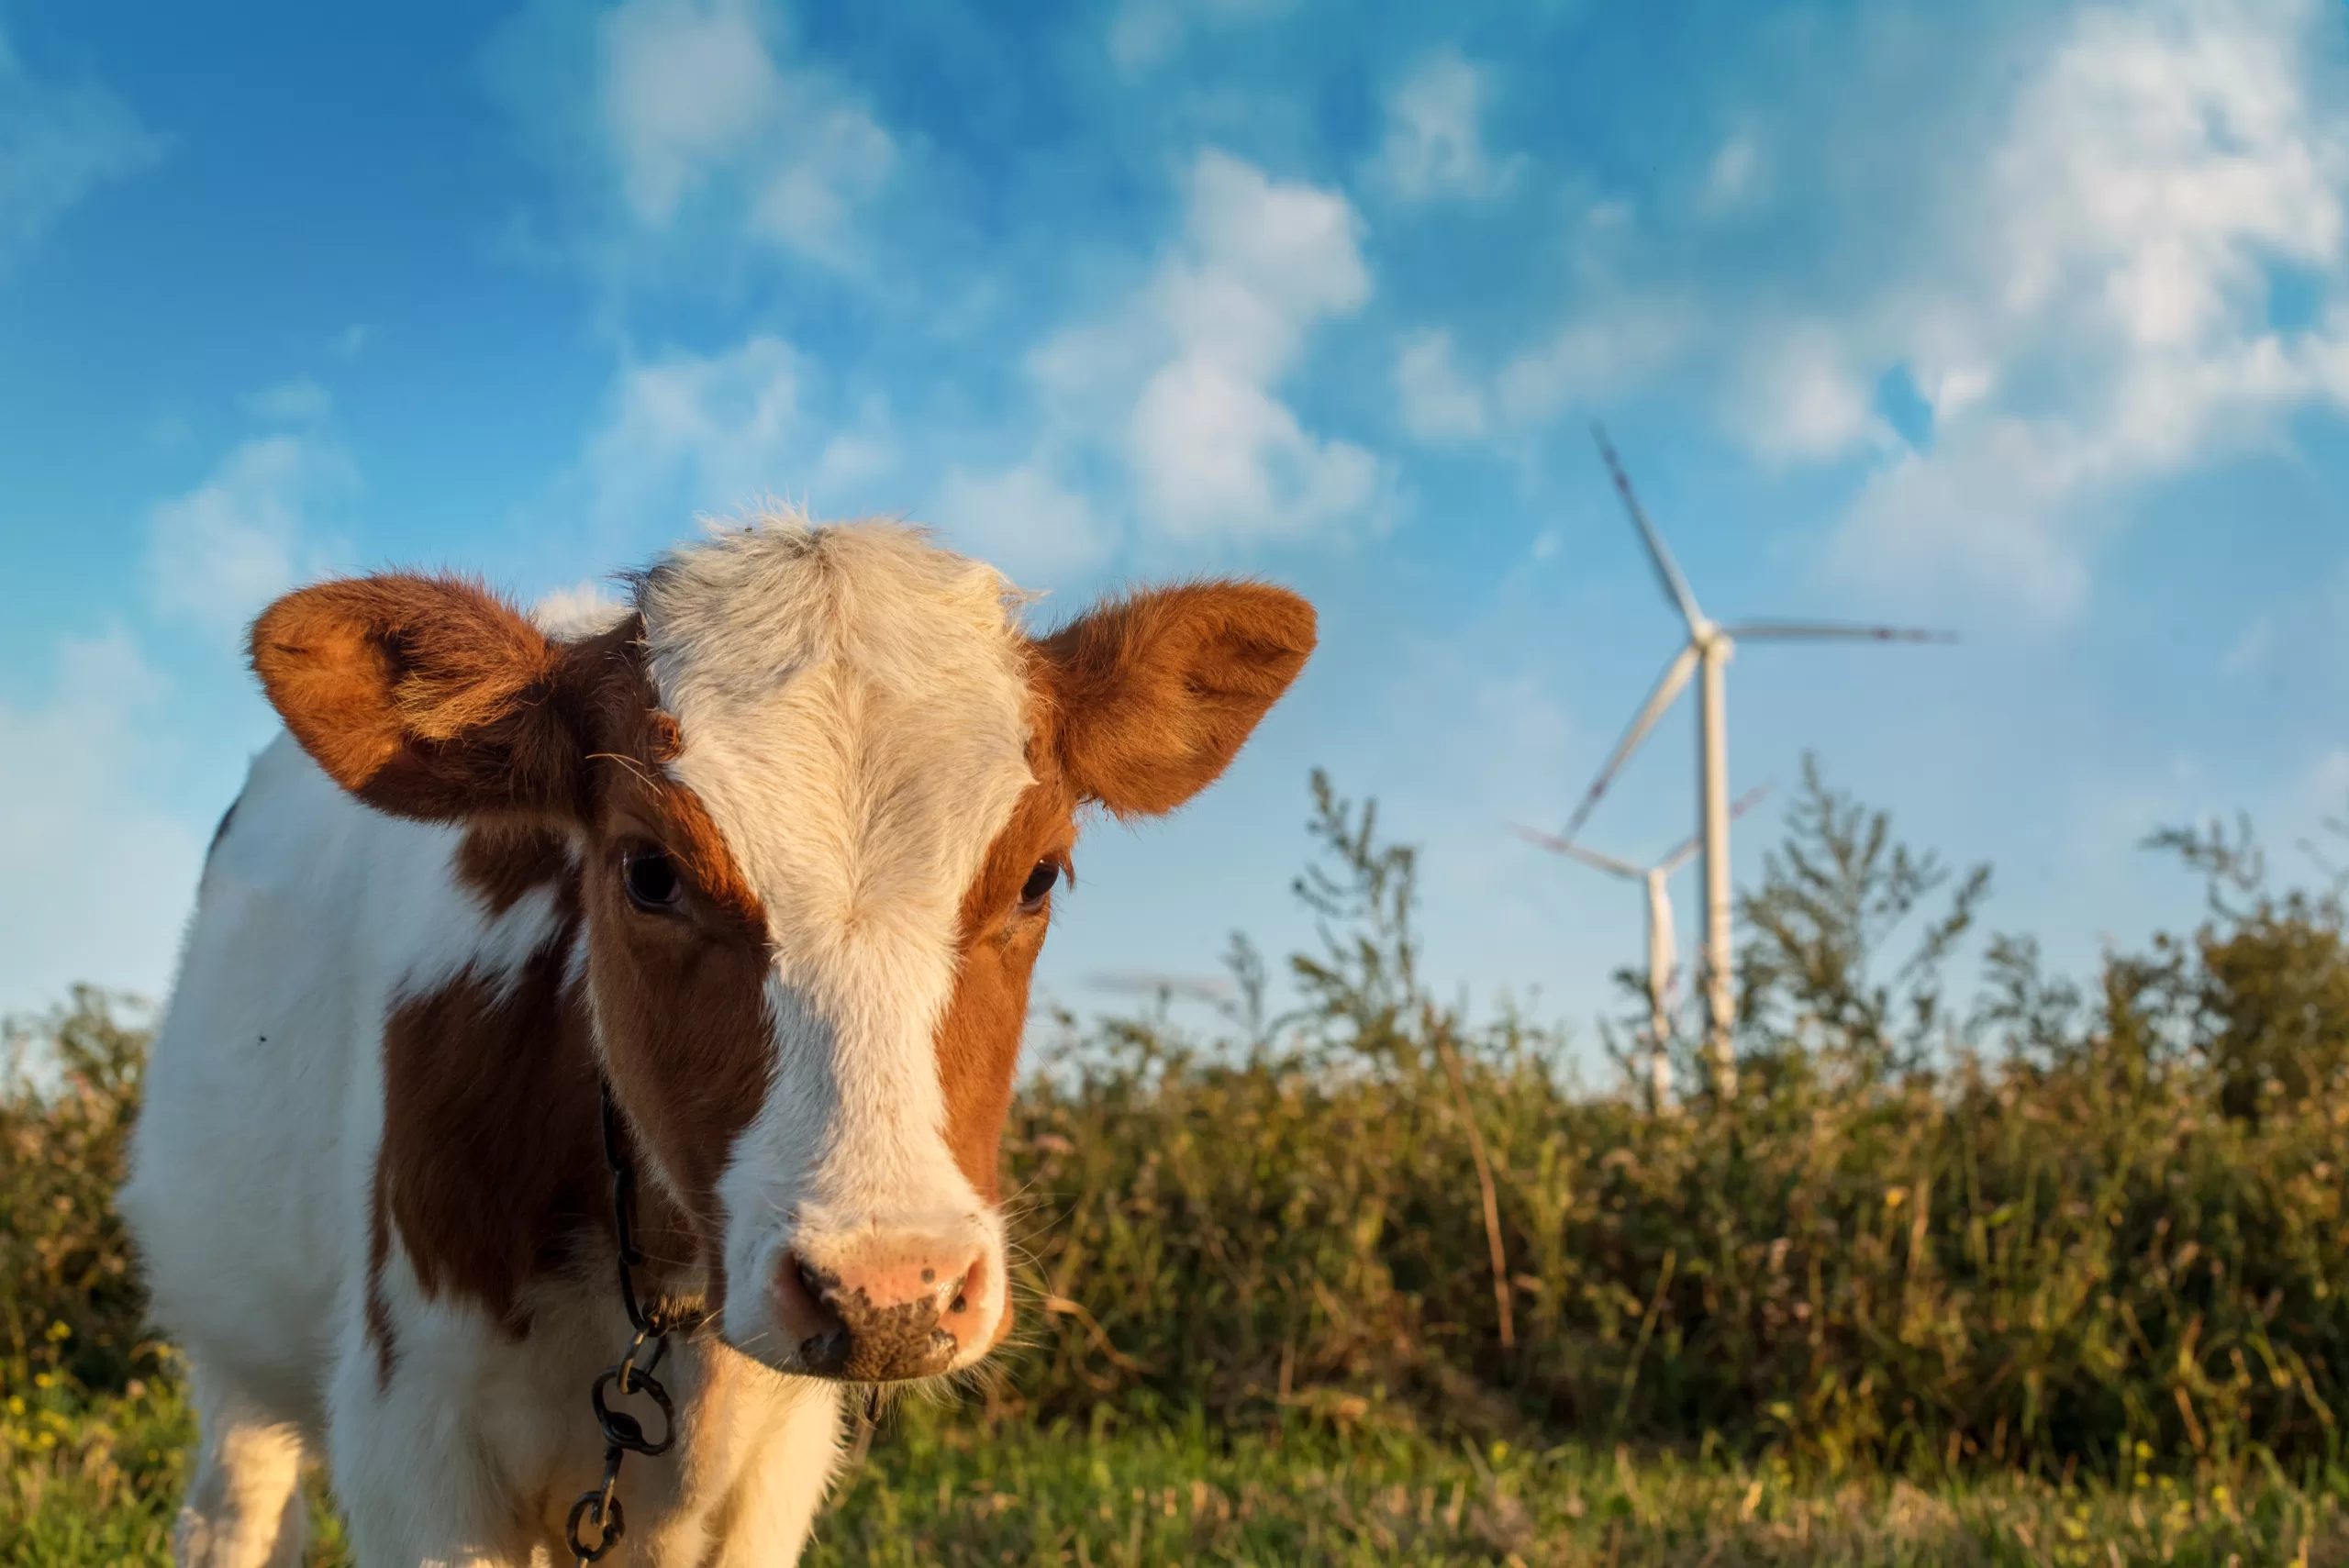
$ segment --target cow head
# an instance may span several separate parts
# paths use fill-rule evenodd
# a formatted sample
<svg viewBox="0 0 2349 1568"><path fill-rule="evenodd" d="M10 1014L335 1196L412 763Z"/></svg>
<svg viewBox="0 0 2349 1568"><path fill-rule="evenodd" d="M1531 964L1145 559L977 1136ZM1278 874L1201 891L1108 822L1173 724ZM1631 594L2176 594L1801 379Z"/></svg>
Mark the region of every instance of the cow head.
<svg viewBox="0 0 2349 1568"><path fill-rule="evenodd" d="M328 583L282 598L255 623L253 663L292 734L340 785L376 808L429 821L555 831L570 843L584 924L582 972L598 1056L640 1156L692 1239L692 1273L729 1341L782 1370L871 1381L932 1375L971 1365L1003 1338L1010 1318L996 1162L1033 968L1086 804L1126 817L1171 811L1218 776L1304 663L1316 637L1310 606L1268 585L1217 581L1145 592L1104 605L1041 641L1021 631L1009 588L991 569L940 550L914 530L875 524L818 528L783 519L726 532L671 554L635 579L633 609L604 632L559 641L480 587L452 579L389 575Z"/></svg>

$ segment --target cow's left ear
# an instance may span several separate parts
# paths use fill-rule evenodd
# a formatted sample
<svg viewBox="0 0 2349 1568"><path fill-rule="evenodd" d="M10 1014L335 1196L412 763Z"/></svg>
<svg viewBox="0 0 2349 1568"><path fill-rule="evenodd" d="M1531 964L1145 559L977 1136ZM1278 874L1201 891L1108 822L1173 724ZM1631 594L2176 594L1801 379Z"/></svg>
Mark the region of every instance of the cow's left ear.
<svg viewBox="0 0 2349 1568"><path fill-rule="evenodd" d="M1057 710L1059 757L1076 792L1122 816L1163 814L1192 797L1223 773L1264 714L1300 672L1316 644L1316 616L1310 605L1294 594L1262 584L1219 581L1149 591L1097 607L1038 645L1051 675Z"/></svg>
<svg viewBox="0 0 2349 1568"><path fill-rule="evenodd" d="M326 583L288 594L268 607L251 628L250 655L269 699L305 750L342 787L372 806L401 817L451 822L485 815L575 815L584 761L567 676L573 661L518 610L475 584L454 578L387 573Z"/></svg>

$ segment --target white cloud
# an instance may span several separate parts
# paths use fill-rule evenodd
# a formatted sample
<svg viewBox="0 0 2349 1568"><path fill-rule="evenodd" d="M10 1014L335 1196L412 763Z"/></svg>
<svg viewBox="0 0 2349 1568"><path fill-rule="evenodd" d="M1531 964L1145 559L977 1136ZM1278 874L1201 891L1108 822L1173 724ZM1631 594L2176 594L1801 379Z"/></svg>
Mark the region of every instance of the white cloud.
<svg viewBox="0 0 2349 1568"><path fill-rule="evenodd" d="M2221 658L2220 670L2232 677L2256 673L2268 663L2277 639L2276 623L2271 616L2263 614L2254 617L2243 629Z"/></svg>
<svg viewBox="0 0 2349 1568"><path fill-rule="evenodd" d="M1494 161L1483 144L1481 120L1487 90L1482 73L1453 50L1444 50L1430 55L1389 93L1386 102L1386 132L1373 172L1379 182L1403 199L1481 198L1499 194L1512 183L1523 160Z"/></svg>
<svg viewBox="0 0 2349 1568"><path fill-rule="evenodd" d="M1451 334L1439 330L1422 330L1405 341L1397 356L1395 375L1399 411L1405 428L1416 439L1431 444L1471 440L1485 435L1488 424L1483 390L1464 377L1455 362Z"/></svg>
<svg viewBox="0 0 2349 1568"><path fill-rule="evenodd" d="M2233 6L2177 0L2123 11L2086 9L2070 22L1985 147L1943 150L1955 180L1936 221L1948 238L1937 262L1854 305L1836 340L1816 344L1809 402L1765 380L1752 385L1742 428L1765 453L1811 458L1843 456L1880 435L1855 402L1884 369L1906 362L1935 411L1930 451L1898 455L1876 472L1834 544L1836 567L1875 584L1908 587L1927 580L2057 617L2076 610L2091 591L2090 555L2131 487L2223 454L2282 439L2282 416L2310 403L2349 404L2349 100L2316 43L2328 14L2312 5ZM2316 279L2324 303L2310 323L2286 329L2269 318L2267 280L2279 263Z"/></svg>
<svg viewBox="0 0 2349 1568"><path fill-rule="evenodd" d="M1854 41L1849 58L1772 114L1752 113L1700 165L1693 211L1704 218L1769 197L1801 250L1699 271L1709 227L1678 229L1621 199L1590 202L1564 235L1576 274L1569 312L1482 388L1490 429L1508 432L1649 389L1665 373L1704 377L1724 429L1766 462L1857 464L1860 490L1826 546L1829 573L1901 598L2065 617L2091 595L2095 557L2143 484L2289 439L2289 416L2312 406L2349 408L2349 81L2337 8L2310 1L2154 0L2144 6L2027 12L2000 28L1919 18ZM1878 388L1904 375L1931 413L1911 444L1877 409ZM2314 304L2277 317L2269 295L2279 272ZM1425 343L1411 366L1425 387L1454 392ZM1946 98L1920 95L1915 61L1926 53L1950 56L1933 76Z"/></svg>
<svg viewBox="0 0 2349 1568"><path fill-rule="evenodd" d="M2257 289L2264 255L2329 264L2338 260L2343 227L2341 116L2308 100L2298 61L2312 9L2292 5L2249 7L2178 5L2132 14L2090 11L2023 99L1992 172L2002 232L1996 237L2006 304L2020 315L2049 304L2093 301L2124 338L2143 345L2182 345L2234 329L2241 297Z"/></svg>
<svg viewBox="0 0 2349 1568"><path fill-rule="evenodd" d="M1529 424L1548 419L1564 408L1619 399L1639 390L1678 355L1695 336L1698 320L1695 309L1670 297L1601 294L1578 307L1554 332L1503 366L1495 384L1495 402L1501 414L1513 423Z"/></svg>
<svg viewBox="0 0 2349 1568"><path fill-rule="evenodd" d="M809 503L821 506L869 506L876 494L892 508L903 506L903 493L895 487L895 475L903 468L905 457L893 427L890 406L885 398L867 397L850 420L833 430L818 454L806 483Z"/></svg>
<svg viewBox="0 0 2349 1568"><path fill-rule="evenodd" d="M162 145L115 95L94 83L56 83L35 80L0 33L0 268L4 268L31 249L60 217L103 183L134 174L158 160Z"/></svg>
<svg viewBox="0 0 2349 1568"><path fill-rule="evenodd" d="M1125 0L1109 21L1103 41L1113 62L1125 72L1137 74L1164 62L1179 52L1191 32L1268 19L1290 10L1294 0Z"/></svg>
<svg viewBox="0 0 2349 1568"><path fill-rule="evenodd" d="M663 263L706 274L733 261L739 250L786 253L838 270L866 260L861 221L899 165L898 144L852 84L801 56L792 46L787 15L769 0L629 0L598 11L541 0L501 29L485 60L492 84L539 153L588 197L585 250L599 264L622 268Z"/></svg>
<svg viewBox="0 0 2349 1568"><path fill-rule="evenodd" d="M597 513L607 523L642 522L648 514L729 510L758 502L780 486L788 493L795 478L790 462L807 439L801 412L804 363L788 343L762 334L721 354L707 357L680 352L626 367L618 376L607 420L589 441L586 462Z"/></svg>
<svg viewBox="0 0 2349 1568"><path fill-rule="evenodd" d="M200 862L201 846L194 834L140 797L134 778L153 763L151 736L160 721L166 684L117 628L96 639L59 643L54 690L43 705L22 707L0 699L0 817L9 824L11 870L17 885L33 893L0 905L0 1013L35 1011L61 1001L66 985L79 979L160 997L172 968Z"/></svg>
<svg viewBox="0 0 2349 1568"><path fill-rule="evenodd" d="M781 24L750 0L629 0L600 18L602 107L620 189L629 212L649 229L668 229L692 200L709 192L739 204L749 231L777 247L838 266L855 260L854 219L858 208L880 189L896 160L894 140L853 94L827 72L790 61L778 47Z"/></svg>
<svg viewBox="0 0 2349 1568"><path fill-rule="evenodd" d="M1742 350L1742 374L1731 400L1730 421L1752 448L1776 460L1824 461L1842 455L1865 442L1888 443L1894 439L1875 412L1875 377L1854 360L1849 343L1825 323L1801 323L1754 331Z"/></svg>
<svg viewBox="0 0 2349 1568"><path fill-rule="evenodd" d="M246 411L257 418L269 423L298 425L320 423L329 416L333 406L330 394L316 381L304 375L267 389L243 399Z"/></svg>
<svg viewBox="0 0 2349 1568"><path fill-rule="evenodd" d="M1709 166L1702 199L1703 207L1718 213L1746 206L1760 197L1767 182L1767 168L1759 139L1751 129L1741 129L1725 138Z"/></svg>
<svg viewBox="0 0 2349 1568"><path fill-rule="evenodd" d="M334 547L318 530L319 516L345 499L357 486L356 472L340 448L322 433L269 435L248 440L230 452L205 483L187 494L156 506L150 514L145 570L149 599L159 613L221 635L237 633L270 599L306 577L315 575Z"/></svg>
<svg viewBox="0 0 2349 1568"><path fill-rule="evenodd" d="M1185 228L1147 285L1113 317L1068 331L1038 350L1030 364L1057 417L1112 447L1127 464L1143 523L1163 537L1194 541L1307 533L1364 509L1378 486L1378 464L1366 450L1309 431L1274 390L1295 365L1312 328L1361 308L1372 288L1359 249L1360 220L1343 195L1305 184L1276 182L1237 158L1211 150L1200 155L1189 173ZM1103 426L1108 410L1122 414L1114 429Z"/></svg>
<svg viewBox="0 0 2349 1568"><path fill-rule="evenodd" d="M1062 485L1040 462L1031 460L997 473L973 473L959 466L947 471L930 515L954 547L996 565L1014 580L1035 586L1065 578L1101 564L1113 540L1084 498Z"/></svg>
<svg viewBox="0 0 2349 1568"><path fill-rule="evenodd" d="M614 376L603 415L584 443L580 467L568 482L582 487L600 550L667 543L695 517L726 517L776 505L806 509L816 517L842 517L901 511L910 496L902 477L907 460L886 399L874 395L849 404L815 361L778 337L756 332L728 349L707 354L674 349L624 363Z"/></svg>
<svg viewBox="0 0 2349 1568"><path fill-rule="evenodd" d="M2091 519L2083 512L2060 517L2057 506L2077 489L2078 472L2073 454L2030 420L2001 417L1971 420L1928 454L1903 453L1869 475L1830 550L1836 570L1912 602L1938 603L1958 595L1987 595L2041 619L2066 617L2087 600L2091 584L2085 551Z"/></svg>
<svg viewBox="0 0 2349 1568"><path fill-rule="evenodd" d="M1155 290L1156 310L1185 347L1252 376L1273 373L1291 361L1305 332L1325 316L1349 314L1367 301L1372 285L1359 251L1360 220L1342 195L1297 183L1275 183L1254 166L1216 150L1200 154L1189 175L1186 234L1177 253L1162 271Z"/></svg>
<svg viewBox="0 0 2349 1568"><path fill-rule="evenodd" d="M1170 0L1127 0L1111 20L1105 39L1111 59L1125 71L1137 72L1162 62L1175 51L1183 39L1183 18L1181 9Z"/></svg>
<svg viewBox="0 0 2349 1568"><path fill-rule="evenodd" d="M632 0L605 14L598 26L605 73L601 95L623 195L638 219L657 227L670 222L688 192L718 166L736 158L767 118L782 91L779 70L768 53L756 14L746 5L681 0Z"/></svg>
<svg viewBox="0 0 2349 1568"><path fill-rule="evenodd" d="M1573 222L1568 247L1580 275L1573 305L1554 327L1527 333L1531 340L1486 378L1474 378L1458 367L1447 332L1424 329L1407 342L1395 370L1398 400L1406 428L1423 441L1500 439L1535 430L1569 410L1586 414L1648 391L1657 378L1709 339L1702 334L1709 306L1701 294L1678 282L1649 283L1637 264L1618 264L1626 241L1639 238L1632 211L1621 201L1603 200L1582 206Z"/></svg>
<svg viewBox="0 0 2349 1568"><path fill-rule="evenodd" d="M1376 463L1367 451L1348 442L1321 440L1305 430L1286 405L1226 365L1203 358L1185 358L1169 364L1151 380L1136 407L1128 444L1144 514L1169 536L1194 540L1248 534L1300 534L1364 507L1376 487Z"/></svg>

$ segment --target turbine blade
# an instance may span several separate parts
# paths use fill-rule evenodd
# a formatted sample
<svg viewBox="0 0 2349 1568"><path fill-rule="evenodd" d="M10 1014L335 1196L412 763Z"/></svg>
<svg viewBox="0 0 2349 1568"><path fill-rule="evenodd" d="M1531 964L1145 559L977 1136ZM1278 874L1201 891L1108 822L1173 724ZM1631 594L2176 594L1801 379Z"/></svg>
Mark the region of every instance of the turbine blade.
<svg viewBox="0 0 2349 1568"><path fill-rule="evenodd" d="M1694 595L1656 529L1647 517L1602 426L1594 422L1592 431L1609 473L1643 540L1661 584L1684 616L1693 634L1704 618Z"/></svg>
<svg viewBox="0 0 2349 1568"><path fill-rule="evenodd" d="M1692 836L1671 851L1657 866L1668 875L1677 870L1702 847L1700 834ZM1729 815L1731 821L1737 820L1769 794L1774 787L1774 780L1749 791L1731 805Z"/></svg>
<svg viewBox="0 0 2349 1568"><path fill-rule="evenodd" d="M1699 657L1697 645L1691 641L1675 657L1570 819L1561 838L1571 842L1610 784L1613 777L1682 691L1695 670Z"/></svg>
<svg viewBox="0 0 2349 1568"><path fill-rule="evenodd" d="M1742 623L1723 628L1734 639L1809 640L1814 639L1955 643L1959 639L1954 632L1836 622L1787 622L1764 621Z"/></svg>
<svg viewBox="0 0 2349 1568"><path fill-rule="evenodd" d="M1731 805L1730 814L1731 820L1738 819L1769 795L1775 787L1775 780L1767 781L1749 791Z"/></svg>
<svg viewBox="0 0 2349 1568"><path fill-rule="evenodd" d="M1638 868L1571 841L1522 826L1512 825L1512 830L1520 837L1540 847L1570 856L1596 868L1635 880L1642 874Z"/></svg>

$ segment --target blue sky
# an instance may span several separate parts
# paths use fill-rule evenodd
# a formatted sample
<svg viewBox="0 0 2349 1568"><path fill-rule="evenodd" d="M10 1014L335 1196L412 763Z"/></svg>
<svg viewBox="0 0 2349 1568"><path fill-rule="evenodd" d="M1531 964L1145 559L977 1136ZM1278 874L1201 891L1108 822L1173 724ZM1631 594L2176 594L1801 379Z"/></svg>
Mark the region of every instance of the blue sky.
<svg viewBox="0 0 2349 1568"><path fill-rule="evenodd" d="M2195 915L2198 889L2133 846L2152 826L2211 810L2249 809L2281 845L2349 805L2349 22L2337 4L1359 6L1279 0L1134 0L1097 6L794 8L763 0L629 0L618 6L242 6L236 23L109 0L47 9L0 2L0 518L12 614L0 623L0 794L17 891L0 910L0 1011L45 1005L75 978L161 991L208 832L272 724L237 656L240 625L276 591L319 573L393 563L462 566L529 597L575 592L768 494L828 515L909 514L1046 594L1047 622L1123 580L1233 571L1294 583L1323 610L1323 651L1226 783L1173 823L1094 831L1043 963L1048 993L1082 1009L1125 1002L1105 978L1205 974L1234 927L1278 950L1306 931L1287 895L1316 762L1428 849L1425 929L1441 984L1587 1020L1639 941L1637 895L1520 846L1508 822L1559 823L1676 641L1585 432L1604 417L1709 612L1914 619L1963 631L1956 648L1748 647L1731 675L1734 782L1792 778L1806 748L1924 843L1998 867L1993 925L2038 931L2068 965ZM1693 713L1660 730L1586 837L1634 859L1669 847L1692 821ZM1765 811L1739 839L1748 876L1776 824Z"/></svg>

